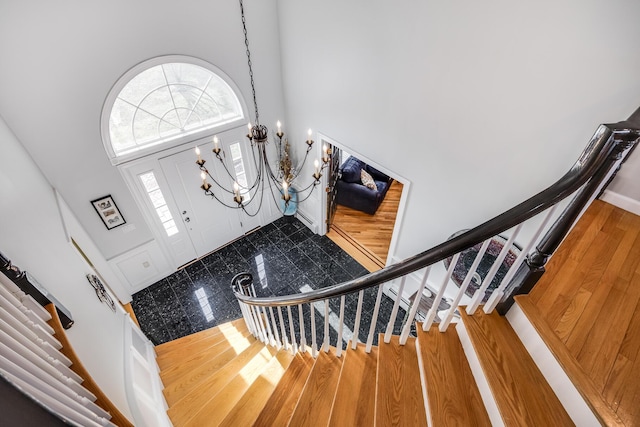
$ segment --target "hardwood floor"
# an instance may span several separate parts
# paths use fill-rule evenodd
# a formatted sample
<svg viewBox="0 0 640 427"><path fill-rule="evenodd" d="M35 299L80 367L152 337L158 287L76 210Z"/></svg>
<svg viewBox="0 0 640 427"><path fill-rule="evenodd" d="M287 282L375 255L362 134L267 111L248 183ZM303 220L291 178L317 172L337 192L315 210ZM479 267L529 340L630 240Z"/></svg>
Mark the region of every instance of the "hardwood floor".
<svg viewBox="0 0 640 427"><path fill-rule="evenodd" d="M373 216L338 204L332 227L327 236L372 272L384 267L386 263L403 187L401 183L394 180L380 206Z"/></svg>
<svg viewBox="0 0 640 427"><path fill-rule="evenodd" d="M588 209L547 265L547 271L526 299L533 304L591 381L604 400L627 426L640 425L640 406L636 404L640 398L640 263L640 217L598 200Z"/></svg>

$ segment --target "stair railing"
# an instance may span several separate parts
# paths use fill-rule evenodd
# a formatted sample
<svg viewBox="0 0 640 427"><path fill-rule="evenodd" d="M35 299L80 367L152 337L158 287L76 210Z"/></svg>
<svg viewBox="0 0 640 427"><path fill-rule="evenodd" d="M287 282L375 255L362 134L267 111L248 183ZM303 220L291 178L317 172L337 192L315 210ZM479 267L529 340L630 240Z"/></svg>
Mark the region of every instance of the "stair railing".
<svg viewBox="0 0 640 427"><path fill-rule="evenodd" d="M331 325L337 333L335 337L337 357L343 350L343 341L349 340L354 350L360 340L361 325L368 331L365 350L369 353L375 339L385 285L399 278L398 291L384 329L384 341L389 342L394 331L400 334L400 343L405 344L416 319L422 320L422 328L426 331L439 319L439 330L444 332L455 317L457 308L466 297L467 313L473 313L484 302L483 310L488 314L496 308L504 314L513 303L513 295L528 292L544 272L544 266L581 214L598 194L606 187L640 138L640 107L624 122L600 125L571 169L553 185L514 207L482 224L419 254L367 275L329 287L291 295L257 298L248 272L241 283L234 278L234 291L249 329L261 341L296 352L307 352L306 328L310 328L311 338L309 348L315 358L319 350L329 351L331 340ZM470 300L465 294L471 282L479 277L476 272L480 263L496 237L504 240L503 234L509 236ZM419 313L421 299L433 266L445 260L449 263L446 273L438 281L432 303L427 313ZM403 323L397 325L402 297L408 275L420 273L420 284L413 301L407 304ZM464 278L453 292L450 285L464 253L472 248L477 253L471 265L465 270ZM506 257L511 257L511 266L487 298L487 292ZM376 291L376 299L370 318L363 310L364 295L370 289ZM518 237L526 227L530 235L515 259L512 250ZM356 308L354 322L347 325L345 318L347 299ZM316 314L323 318L323 341L317 343ZM559 203L573 196L558 216ZM438 309L447 295L449 307L446 311ZM329 308L332 302L339 315ZM357 301L350 296L357 292Z"/></svg>

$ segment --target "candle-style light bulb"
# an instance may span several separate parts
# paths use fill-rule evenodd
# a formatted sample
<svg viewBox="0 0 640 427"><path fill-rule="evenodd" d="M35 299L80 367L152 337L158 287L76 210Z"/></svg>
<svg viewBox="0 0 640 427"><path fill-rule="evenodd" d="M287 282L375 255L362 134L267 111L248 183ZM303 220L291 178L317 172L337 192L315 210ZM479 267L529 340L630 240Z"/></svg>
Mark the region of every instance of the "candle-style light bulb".
<svg viewBox="0 0 640 427"><path fill-rule="evenodd" d="M219 140L217 136L217 135L213 137L214 147L215 148L217 149L219 144Z"/></svg>
<svg viewBox="0 0 640 427"><path fill-rule="evenodd" d="M203 185L206 185L206 175L204 171L202 171L200 177L201 175L202 182L203 180Z"/></svg>
<svg viewBox="0 0 640 427"><path fill-rule="evenodd" d="M239 196L239 186L237 182L234 182L233 188L234 186L234 192L236 197Z"/></svg>
<svg viewBox="0 0 640 427"><path fill-rule="evenodd" d="M281 123L278 119L276 126L277 124L277 130L279 134L281 131Z"/></svg>
<svg viewBox="0 0 640 427"><path fill-rule="evenodd" d="M198 146L195 147L195 152L197 156L197 160L199 161L203 160L201 158L201 154L200 150Z"/></svg>
<svg viewBox="0 0 640 427"><path fill-rule="evenodd" d="M310 129L308 129L308 139L311 140L312 134L312 130Z"/></svg>
<svg viewBox="0 0 640 427"><path fill-rule="evenodd" d="M287 201L289 198L288 184L285 179L283 181L282 185L283 191L284 200Z"/></svg>
<svg viewBox="0 0 640 427"><path fill-rule="evenodd" d="M317 158L314 162L315 170L315 174L318 175L319 175L320 171L320 168L318 159Z"/></svg>

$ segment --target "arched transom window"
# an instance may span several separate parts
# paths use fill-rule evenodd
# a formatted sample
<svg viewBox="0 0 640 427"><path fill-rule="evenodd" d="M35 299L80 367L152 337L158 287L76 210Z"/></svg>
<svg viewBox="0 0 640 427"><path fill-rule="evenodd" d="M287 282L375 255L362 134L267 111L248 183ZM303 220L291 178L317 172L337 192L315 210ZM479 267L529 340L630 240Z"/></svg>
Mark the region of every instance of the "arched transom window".
<svg viewBox="0 0 640 427"><path fill-rule="evenodd" d="M105 108L112 102L108 119L108 138L107 149L114 158L126 156L146 148L178 140L186 136L213 129L244 118L243 110L238 97L229 84L218 74L203 66L188 62L170 62L160 63L158 59L142 64L128 72L115 86ZM103 139L106 122L103 114Z"/></svg>

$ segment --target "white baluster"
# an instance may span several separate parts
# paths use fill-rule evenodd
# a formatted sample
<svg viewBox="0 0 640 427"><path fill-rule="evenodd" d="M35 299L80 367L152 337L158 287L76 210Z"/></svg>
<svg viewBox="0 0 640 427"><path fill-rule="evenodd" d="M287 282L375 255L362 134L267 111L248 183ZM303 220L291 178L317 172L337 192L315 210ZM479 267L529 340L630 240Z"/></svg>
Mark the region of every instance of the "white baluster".
<svg viewBox="0 0 640 427"><path fill-rule="evenodd" d="M250 306L258 330L258 337L261 342L266 343L267 339L266 334L264 330L264 326L262 325L261 316L258 307L254 306Z"/></svg>
<svg viewBox="0 0 640 427"><path fill-rule="evenodd" d="M291 347L291 351L294 356L297 351L297 343L295 335L294 324L292 315L291 306L287 306L287 310L289 321L289 326L292 346Z"/></svg>
<svg viewBox="0 0 640 427"><path fill-rule="evenodd" d="M365 349L366 353L370 353L372 346L373 341L377 323L383 290L383 286L382 284L378 286L378 291L375 305L373 313L366 345Z"/></svg>
<svg viewBox="0 0 640 427"><path fill-rule="evenodd" d="M312 303L310 304L311 322L312 346L312 355L314 358L317 357L317 353L316 334L315 313L315 309Z"/></svg>
<svg viewBox="0 0 640 427"><path fill-rule="evenodd" d="M330 347L329 324L329 300L327 299L325 300L324 301L324 330L323 351L328 352Z"/></svg>
<svg viewBox="0 0 640 427"><path fill-rule="evenodd" d="M514 276L520 266L524 261L530 252L553 215L553 214L558 206L557 204L550 208L541 224L534 235L523 249L499 286L492 294L483 308L484 312L488 314L492 312L504 296L504 291Z"/></svg>
<svg viewBox="0 0 640 427"><path fill-rule="evenodd" d="M491 238L485 240L482 245L463 281L459 288L455 298L441 323L438 329L442 332L446 331L462 298L477 268L485 254L491 240Z"/></svg>
<svg viewBox="0 0 640 427"><path fill-rule="evenodd" d="M270 321L269 323L269 318L266 307L261 307L262 315L263 315L269 340L269 344L272 346L277 346L274 335L272 331Z"/></svg>
<svg viewBox="0 0 640 427"><path fill-rule="evenodd" d="M399 284L398 294L395 299L393 307L385 333L384 338L385 344L390 342L398 312L400 299L402 298L404 288L406 279L406 275L401 278L400 286Z"/></svg>
<svg viewBox="0 0 640 427"><path fill-rule="evenodd" d="M298 307L299 320L300 334L300 348L302 353L306 352L306 342L305 329L303 313L303 308L301 304L299 304Z"/></svg>
<svg viewBox="0 0 640 427"><path fill-rule="evenodd" d="M442 281L437 293L434 299L432 306L428 312L424 322L423 323L423 331L428 331L434 321L437 314L439 305L444 295L447 286L451 278L460 256L460 253L456 253L453 257L446 274Z"/></svg>
<svg viewBox="0 0 640 427"><path fill-rule="evenodd" d="M416 314L422 297L425 286L431 270L431 266L428 266L424 271L422 280L419 288L416 294L416 296L410 309L409 315L403 327L400 338L400 344L405 346L410 330L410 328L415 319Z"/></svg>
<svg viewBox="0 0 640 427"><path fill-rule="evenodd" d="M361 317L363 300L364 292L365 291L361 290L358 295L358 300L357 305L356 316L354 324L353 336L352 341L352 349L356 350L357 346Z"/></svg>
<svg viewBox="0 0 640 427"><path fill-rule="evenodd" d="M279 335L277 323L276 324L273 308L270 305L269 310L271 318L272 329L275 335L275 337L278 349L282 348L282 343Z"/></svg>
<svg viewBox="0 0 640 427"><path fill-rule="evenodd" d="M283 318L281 307L277 307L279 321L282 340L283 346L285 349L289 349L290 344L289 343L287 335L285 331L284 321Z"/></svg>
<svg viewBox="0 0 640 427"><path fill-rule="evenodd" d="M243 317L244 320L247 327L252 334L254 334L253 326L250 322L248 314L245 305L242 301L238 300L238 303L242 313Z"/></svg>
<svg viewBox="0 0 640 427"><path fill-rule="evenodd" d="M513 244L522 227L523 223L517 225L506 243L503 247L484 279L480 287L476 291L466 309L467 314L471 315L475 312L482 301L485 295L486 290L490 285L510 250L513 246Z"/></svg>
<svg viewBox="0 0 640 427"><path fill-rule="evenodd" d="M342 342L343 338L344 311L345 301L345 295L342 295L340 299L340 310L339 317L338 332L338 336L336 346L336 356L340 358L343 350L343 346Z"/></svg>

